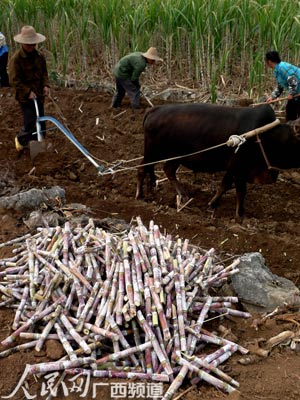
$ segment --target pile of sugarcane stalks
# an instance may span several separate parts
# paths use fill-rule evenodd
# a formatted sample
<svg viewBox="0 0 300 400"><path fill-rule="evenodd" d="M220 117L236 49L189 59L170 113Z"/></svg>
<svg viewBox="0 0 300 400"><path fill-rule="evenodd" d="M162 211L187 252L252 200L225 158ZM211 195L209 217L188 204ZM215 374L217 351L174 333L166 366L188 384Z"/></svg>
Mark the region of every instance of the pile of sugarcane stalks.
<svg viewBox="0 0 300 400"><path fill-rule="evenodd" d="M188 240L174 239L169 235L163 235L158 226L151 221L147 230L138 216L135 225L131 224L130 230L117 235L96 227L92 218L85 227L72 227L68 221L63 227L39 227L34 235L28 235L0 244L0 248L12 245L12 257L0 260L0 306L16 309L11 334L0 343L7 348L0 353L1 358L23 349L33 348L39 352L48 339L56 339L62 344L66 356L56 361L26 366L26 374L42 375L51 371L61 371L65 374L81 374L98 377L132 378L170 383L162 399L171 399L186 377L194 384L202 380L229 393L238 389L238 383L217 366L226 360L236 351L246 354L247 350L238 344L217 336L207 330L208 319L228 315L247 317L251 315L236 309L237 297L215 297L210 293L215 293L232 275L238 272L239 258L226 266L217 259L214 249L205 251L191 245ZM17 346L15 342L18 338L30 340ZM211 344L220 347L209 353Z"/></svg>

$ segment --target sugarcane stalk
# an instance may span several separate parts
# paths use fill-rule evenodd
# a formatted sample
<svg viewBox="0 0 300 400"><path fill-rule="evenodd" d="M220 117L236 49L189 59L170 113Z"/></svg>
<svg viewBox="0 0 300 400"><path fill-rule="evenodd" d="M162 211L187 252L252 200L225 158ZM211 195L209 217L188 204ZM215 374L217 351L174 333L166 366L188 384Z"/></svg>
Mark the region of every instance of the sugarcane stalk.
<svg viewBox="0 0 300 400"><path fill-rule="evenodd" d="M67 298L65 306L65 310L70 310L71 307L73 302L76 291L75 281L74 283L73 281L70 292Z"/></svg>
<svg viewBox="0 0 300 400"><path fill-rule="evenodd" d="M82 286L77 278L75 278L73 283L75 288L75 291L77 296L78 302L78 306L76 314L76 317L79 318L85 306L85 300L82 288Z"/></svg>
<svg viewBox="0 0 300 400"><path fill-rule="evenodd" d="M19 336L20 338L33 340L37 340L41 338L42 337L42 333L28 332L21 332ZM59 340L57 333L49 333L47 336L47 340L53 339L54 340ZM72 336L69 335L65 335L65 337L69 340L73 340Z"/></svg>
<svg viewBox="0 0 300 400"><path fill-rule="evenodd" d="M221 308L217 308L215 311L223 314L227 314L239 317L246 318L250 318L251 316L251 314L247 312L245 312L238 310L233 309L226 307L219 307Z"/></svg>
<svg viewBox="0 0 300 400"><path fill-rule="evenodd" d="M141 260L140 260L143 272L148 272L152 277L153 273L152 268L144 244L140 241L138 241L137 243L139 251L141 256ZM137 241L137 239L135 240Z"/></svg>
<svg viewBox="0 0 300 400"><path fill-rule="evenodd" d="M43 363L28 365L28 372L31 374L42 374L48 372L54 371L65 370L69 368L79 367L85 364L90 364L95 362L95 359L94 359L90 357L83 357L73 360L59 361Z"/></svg>
<svg viewBox="0 0 300 400"><path fill-rule="evenodd" d="M130 306L128 301L127 303L125 303L122 309L122 313L124 318L126 322L129 322L132 318L130 314L129 315L129 310Z"/></svg>
<svg viewBox="0 0 300 400"><path fill-rule="evenodd" d="M175 354L179 355L181 353L181 349L178 324L177 310L175 305L173 303L172 305L172 314L173 330L174 346L174 350Z"/></svg>
<svg viewBox="0 0 300 400"><path fill-rule="evenodd" d="M151 329L151 328L145 319L141 311L142 310L138 310L137 315L138 321L141 327L148 336L151 342L156 353L158 358L162 364L164 368L164 369L168 375L172 375L173 373L169 360L164 356L158 341Z"/></svg>
<svg viewBox="0 0 300 400"><path fill-rule="evenodd" d="M207 315L209 310L212 303L212 298L209 296L208 296L204 305L201 311L198 319L194 329L198 333L200 332L205 318L206 318ZM193 354L194 351L196 346L197 340L197 339L194 335L193 338L192 338L189 350L189 355Z"/></svg>
<svg viewBox="0 0 300 400"><path fill-rule="evenodd" d="M42 311L43 312L39 312L39 310L30 318L20 327L4 340L0 343L4 346L6 346L14 342L20 333L26 330L35 323L43 318L43 317L51 312L55 309L57 305L64 301L64 298L60 298L53 303Z"/></svg>
<svg viewBox="0 0 300 400"><path fill-rule="evenodd" d="M235 344L226 344L214 352L209 354L205 356L205 360L209 363L217 359L222 355L227 352L231 352L231 354L237 351L237 345Z"/></svg>
<svg viewBox="0 0 300 400"><path fill-rule="evenodd" d="M98 314L96 318L95 324L96 326L100 326L102 322L105 315L105 313L103 316L103 310L106 304L106 308L108 306L107 301L108 296L110 287L111 287L111 283L113 276L115 268L115 262L112 262L111 268L110 269L107 275L107 277L99 292L99 296L101 297L101 301L99 305L98 306L97 312Z"/></svg>
<svg viewBox="0 0 300 400"><path fill-rule="evenodd" d="M224 382L221 380L211 375L195 366L188 361L183 358L177 356L176 360L180 365L185 366L191 371L197 374L199 377L215 387L229 393L236 391L236 389L226 382Z"/></svg>
<svg viewBox="0 0 300 400"><path fill-rule="evenodd" d="M17 310L15 316L12 326L12 329L15 330L18 328L20 320L21 315L23 311L29 294L29 287L27 286L25 286L23 292L22 297Z"/></svg>
<svg viewBox="0 0 300 400"><path fill-rule="evenodd" d="M204 358L204 361L209 362L209 365L213 366L211 367L216 367L227 360L235 351L233 348L233 351L226 351L222 354L220 354L217 358L211 359L216 356L214 354L213 357L208 356ZM194 385L198 384L201 379L202 378L196 377L191 380L191 383ZM232 382L230 383L233 384L236 382L236 381ZM235 386L239 387L238 383L237 385L236 383Z"/></svg>
<svg viewBox="0 0 300 400"><path fill-rule="evenodd" d="M181 254L178 254L177 257L178 264L179 270L179 281L181 293L182 305L182 311L184 319L187 320L187 307L185 289L185 280L184 271Z"/></svg>
<svg viewBox="0 0 300 400"><path fill-rule="evenodd" d="M37 343L35 347L35 349L38 353L41 350L45 341L48 337L50 332L54 326L56 319L55 317L52 317L50 321L47 323L39 337L37 341ZM21 331L20 336L22 333Z"/></svg>
<svg viewBox="0 0 300 400"><path fill-rule="evenodd" d="M216 311L216 309L220 309L223 308L223 310L231 306L231 303L229 302L212 302L210 306L210 310L212 310ZM205 302L201 303L197 302L195 302L193 306L192 308L191 306L191 312L200 311L202 310L205 305ZM225 312L226 314L226 311Z"/></svg>
<svg viewBox="0 0 300 400"><path fill-rule="evenodd" d="M156 248L153 245L150 249L150 261L152 268L154 280L155 291L158 293L161 291L161 283L162 273L158 263L157 254Z"/></svg>
<svg viewBox="0 0 300 400"><path fill-rule="evenodd" d="M168 325L167 321L162 304L161 305L160 300L155 289L154 279L150 277L149 278L149 285L152 298L157 311L165 342L169 340L171 336Z"/></svg>
<svg viewBox="0 0 300 400"><path fill-rule="evenodd" d="M138 307L141 305L141 298L138 281L137 278L137 274L136 267L134 262L131 262L131 275L132 279L133 295L134 304L137 308Z"/></svg>
<svg viewBox="0 0 300 400"><path fill-rule="evenodd" d="M137 323L136 322L133 318L131 321L131 324L133 332L134 341L136 346L139 346L141 343L141 339L140 334ZM143 371L146 371L146 367L145 358L143 354L144 353L139 353L138 357Z"/></svg>
<svg viewBox="0 0 300 400"><path fill-rule="evenodd" d="M153 371L156 371L157 370L159 366L159 362L156 354L154 350L152 348L151 350L151 360Z"/></svg>
<svg viewBox="0 0 300 400"><path fill-rule="evenodd" d="M189 360L187 361L192 361L192 363L197 365L213 373L226 382L233 386L239 387L239 383L233 379L227 374L215 366L211 363L207 362L205 359L201 359L198 357L194 356L190 357L183 353L181 354Z"/></svg>
<svg viewBox="0 0 300 400"><path fill-rule="evenodd" d="M56 331L60 341L63 347L68 355L70 359L70 360L74 360L78 358L73 348L70 343L66 337L64 332L59 323L55 322L54 327Z"/></svg>
<svg viewBox="0 0 300 400"><path fill-rule="evenodd" d="M171 400L175 394L182 384L185 378L189 371L189 368L186 366L182 366L182 367L176 377L168 388L161 400Z"/></svg>
<svg viewBox="0 0 300 400"><path fill-rule="evenodd" d="M172 271L168 272L169 273L162 278L162 283L164 286L168 285L170 281L174 278L175 274L175 272L173 269Z"/></svg>
<svg viewBox="0 0 300 400"><path fill-rule="evenodd" d="M213 303L218 302L223 302L238 303L239 300L238 297L234 296L210 296L212 297L212 301ZM194 300L197 302L197 301L201 302L205 302L206 301L206 297L198 297L196 296Z"/></svg>
<svg viewBox="0 0 300 400"><path fill-rule="evenodd" d="M68 267L69 263L69 253L70 235L71 235L70 228L70 222L68 221L66 221L64 226L63 233L63 246L62 253L63 259L62 261L65 266Z"/></svg>
<svg viewBox="0 0 300 400"><path fill-rule="evenodd" d="M106 235L105 242L105 263L107 271L109 272L111 267L111 236L108 232Z"/></svg>
<svg viewBox="0 0 300 400"><path fill-rule="evenodd" d="M81 332L88 313L94 302L100 286L100 282L96 282L84 307L79 316L77 325L76 326L76 330L77 332Z"/></svg>
<svg viewBox="0 0 300 400"><path fill-rule="evenodd" d="M177 309L178 329L179 329L180 345L181 351L185 352L186 350L186 345L185 326L185 322L183 314L182 303L182 295L180 285L180 280L178 272L178 264L176 259L174 259L173 262L174 269L176 274L174 278L175 282L176 300Z"/></svg>
<svg viewBox="0 0 300 400"><path fill-rule="evenodd" d="M115 311L116 315L116 322L118 325L122 325L123 319L122 314L122 310L124 302L125 286L124 267L123 262L120 262L119 267L118 287L118 298Z"/></svg>
<svg viewBox="0 0 300 400"><path fill-rule="evenodd" d="M37 340L33 340L33 341L22 344L16 346L0 352L0 358L3 358L20 351L31 348L35 347Z"/></svg>
<svg viewBox="0 0 300 400"><path fill-rule="evenodd" d="M161 269L161 273L162 275L166 275L168 272L166 262L164 255L162 244L161 235L158 225L154 224L153 229L154 240L155 246L157 253L159 264Z"/></svg>
<svg viewBox="0 0 300 400"><path fill-rule="evenodd" d="M120 329L111 315L110 317L109 315L108 320L110 327L112 330L116 335L116 336L124 348L125 349L129 349L130 347L130 345L122 333ZM135 355L130 355L131 360L134 366L135 364L135 366L139 365L137 358L136 359ZM138 346L142 343L136 343L136 346Z"/></svg>
<svg viewBox="0 0 300 400"><path fill-rule="evenodd" d="M132 318L136 315L136 306L134 303L134 297L132 281L132 277L128 256L128 242L124 240L123 245L123 259L124 267L125 285L126 295L127 293L130 308L129 313Z"/></svg>
<svg viewBox="0 0 300 400"><path fill-rule="evenodd" d="M162 382L169 383L169 377L164 374L151 374L139 372L127 372L108 370L95 370L93 371L85 369L77 368L72 369L66 369L66 374L79 375L77 374L84 375L88 375L99 378L112 378L119 379L142 380L158 382Z"/></svg>
<svg viewBox="0 0 300 400"><path fill-rule="evenodd" d="M22 236L14 239L12 239L6 242L0 244L0 248L2 248L6 246L10 246L17 243L21 242L25 242L23 241L26 240L26 239L31 237L31 234L26 234Z"/></svg>
<svg viewBox="0 0 300 400"><path fill-rule="evenodd" d="M154 372L152 364L152 353L150 348L146 349L145 350L145 354L146 372L149 374L155 373ZM147 341L149 340L149 336L147 335L145 335L145 341Z"/></svg>
<svg viewBox="0 0 300 400"><path fill-rule="evenodd" d="M96 360L97 365L100 365L105 363L109 361L115 361L129 356L134 354L138 352L141 352L148 348L152 347L152 343L153 342L149 341L137 346L131 347L122 351L120 351L116 353L110 354L106 356Z"/></svg>
<svg viewBox="0 0 300 400"><path fill-rule="evenodd" d="M9 297L13 297L12 296L20 300L22 299L22 295L20 294L20 290L16 289L13 289L7 288L1 284L0 285L0 292L1 292L7 296Z"/></svg>
<svg viewBox="0 0 300 400"><path fill-rule="evenodd" d="M36 307L35 291L34 278L34 257L33 252L31 249L31 243L29 239L28 240L27 238L26 243L28 254L29 276L29 291L30 295L31 303L33 307Z"/></svg>
<svg viewBox="0 0 300 400"><path fill-rule="evenodd" d="M140 216L136 217L137 226L137 230L143 242L146 243L148 240L148 231L146 227L144 225L140 217L138 217Z"/></svg>
<svg viewBox="0 0 300 400"><path fill-rule="evenodd" d="M91 349L90 348L82 337L78 334L73 326L66 316L67 315L61 314L59 317L60 320L70 334L78 344L84 351L85 353L89 354L91 353Z"/></svg>
<svg viewBox="0 0 300 400"><path fill-rule="evenodd" d="M206 341L220 345L224 345L229 344L233 346L237 346L239 351L243 354L246 354L250 351L240 345L236 344L231 341L230 341L227 339L219 337L213 334L205 329L202 328L201 331L201 339Z"/></svg>
<svg viewBox="0 0 300 400"><path fill-rule="evenodd" d="M94 254L88 254L88 256L93 267L94 275L94 279L97 281L102 285L103 283L99 267L98 263Z"/></svg>
<svg viewBox="0 0 300 400"><path fill-rule="evenodd" d="M58 226L57 226L53 232L52 230L52 238L48 244L45 250L48 252L52 252L52 248L54 253L55 249L53 247L57 241L60 237L62 231L62 227Z"/></svg>
<svg viewBox="0 0 300 400"><path fill-rule="evenodd" d="M145 305L146 319L148 323L152 323L152 309L151 294L149 284L149 274L146 272L144 275L144 293Z"/></svg>
<svg viewBox="0 0 300 400"><path fill-rule="evenodd" d="M120 338L119 335L109 331L109 330L104 329L92 324L85 322L84 324L84 328L95 333L96 334L109 339L113 341L117 341L121 339ZM78 323L78 319L72 317L68 317L69 321L70 321L74 324L76 324Z"/></svg>
<svg viewBox="0 0 300 400"><path fill-rule="evenodd" d="M133 263L135 267L136 271L138 287L141 294L144 290L143 279L143 272L147 272L142 269L142 265L141 256L138 249L134 236L133 232L129 230L128 237L129 241L132 247L133 255Z"/></svg>

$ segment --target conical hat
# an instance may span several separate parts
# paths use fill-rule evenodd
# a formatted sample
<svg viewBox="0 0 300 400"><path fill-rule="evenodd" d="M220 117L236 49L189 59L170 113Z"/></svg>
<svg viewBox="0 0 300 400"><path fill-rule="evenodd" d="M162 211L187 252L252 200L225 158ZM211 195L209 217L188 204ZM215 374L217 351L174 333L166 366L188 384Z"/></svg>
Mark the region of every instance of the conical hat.
<svg viewBox="0 0 300 400"><path fill-rule="evenodd" d="M23 26L20 33L14 36L14 40L19 43L24 44L35 44L40 43L46 40L45 36L41 34L36 32L34 28L31 26Z"/></svg>
<svg viewBox="0 0 300 400"><path fill-rule="evenodd" d="M154 47L150 47L147 51L146 53L142 53L143 56L148 59L159 61L163 61L158 55L157 49Z"/></svg>

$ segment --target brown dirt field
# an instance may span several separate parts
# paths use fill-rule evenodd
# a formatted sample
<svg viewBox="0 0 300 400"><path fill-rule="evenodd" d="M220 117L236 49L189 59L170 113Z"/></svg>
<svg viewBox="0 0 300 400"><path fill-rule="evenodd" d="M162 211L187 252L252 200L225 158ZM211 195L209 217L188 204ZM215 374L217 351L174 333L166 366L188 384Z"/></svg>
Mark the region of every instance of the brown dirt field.
<svg viewBox="0 0 300 400"><path fill-rule="evenodd" d="M40 154L32 163L28 150L21 154L16 154L13 139L21 124L21 116L11 88L0 90L0 139L1 145L0 162L1 168L0 195L4 196L34 187L38 188L59 185L65 189L67 203L77 202L87 205L92 211L92 217L99 218L114 217L130 222L135 216L140 216L146 226L152 219L170 234L189 239L191 243L206 249L214 247L219 254L237 256L248 252L261 251L271 272L291 280L299 286L300 231L299 182L296 174L282 173L277 183L270 185L249 185L245 204L247 216L242 225L237 225L233 219L235 203L233 190L226 194L213 220L207 205L222 175L199 174L195 185L193 175L184 171L180 176L194 200L180 212L176 212L174 192L166 181L161 184L158 191L151 201L135 201L136 171L131 170L103 177L97 175L96 168L57 130L48 131L47 139L52 145L46 154ZM48 99L45 108L45 114L54 117L67 127L74 135L97 159L109 164L119 160L130 160L141 156L143 149L143 135L142 124L144 109L137 115L132 114L127 101L123 105L124 114L115 119L109 108L111 100L111 95L91 90L77 90L73 88L57 88L52 91L55 105ZM237 361L242 357L236 354L225 363L226 372L240 383L240 397L228 396L203 382L181 398L187 400L237 399L252 400L256 399L263 400L300 399L299 353L287 346L277 346L267 358L258 358L250 365L242 365ZM255 316L248 320L233 318L222 321L236 337L239 344L248 347L260 338L267 339L285 330L296 331L299 327L297 309L293 321L283 321L272 319L255 329L252 324ZM33 351L26 351L0 359L0 396L7 396L15 387L20 378L26 364L41 362L48 359L45 351L38 355ZM0 243L29 232L23 222L24 214L8 212L0 216ZM9 335L14 314L12 310L3 308L0 311L0 341ZM32 382L28 392L37 394L37 398L47 398L40 396L41 382ZM62 394L56 398L80 399L79 394L73 393L66 397ZM101 393L103 400L112 398L104 388ZM27 398L21 390L13 399ZM1 249L0 258L7 257L7 250ZM187 381L178 394L190 387Z"/></svg>

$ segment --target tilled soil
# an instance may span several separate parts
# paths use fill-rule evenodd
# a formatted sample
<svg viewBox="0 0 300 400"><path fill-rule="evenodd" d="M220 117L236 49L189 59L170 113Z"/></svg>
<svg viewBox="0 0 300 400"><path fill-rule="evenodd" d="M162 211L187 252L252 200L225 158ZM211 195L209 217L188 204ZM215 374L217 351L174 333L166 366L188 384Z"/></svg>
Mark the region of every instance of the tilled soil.
<svg viewBox="0 0 300 400"><path fill-rule="evenodd" d="M14 148L14 137L22 122L18 106L10 88L0 90L0 138L1 146L0 163L1 167L0 194L4 196L35 187L40 188L58 185L65 189L67 203L80 203L89 207L93 218L118 218L130 223L134 217L141 216L145 226L152 220L173 236L177 235L204 249L214 248L224 258L260 250L272 272L288 279L299 285L300 228L299 223L299 177L296 170L281 174L277 183L269 185L249 185L245 204L247 216L241 225L234 221L235 196L233 190L227 193L213 218L207 206L223 174L200 174L196 176L187 170L180 170L178 175L193 199L180 213L176 211L174 191L166 181L161 182L155 195L145 201L135 201L136 177L135 168L104 176L98 176L97 170L59 130L49 130L47 134L48 151L31 161L28 148L19 155ZM57 88L52 91L53 101L47 100L45 113L59 120L90 152L100 165L111 166L120 160L131 161L122 166L137 166L143 151L143 134L142 123L145 109L148 105L143 102L143 108L137 115L131 111L128 102L124 103L122 115L114 115L110 109L111 98L109 94L89 90L81 91L69 88ZM226 362L226 372L240 382L240 399L300 399L299 353L288 346L276 346L267 357L256 357L247 365L242 365L238 362L242 355L236 354ZM230 328L238 343L248 348L262 338L267 339L285 330L298 330L299 324L296 319L285 321L271 319L255 328L254 317L250 319L226 318L221 323ZM37 354L33 351L26 351L0 359L0 396L6 396L13 391L23 372L25 365L49 360L46 351ZM22 220L27 216L22 212L9 211L0 215L0 241L4 242L30 231ZM203 382L181 397L187 400L200 399L207 400L239 397L228 396ZM2 308L0 312L0 340L9 335L14 314L13 310ZM32 382L27 391L32 395L45 399L41 394L41 383ZM100 395L104 400L112 398L107 386L103 387ZM59 398L80 399L80 393L75 391L66 396L62 393ZM31 398L21 389L13 399ZM2 248L0 254L1 258L8 256L8 248ZM180 392L190 387L188 380ZM159 178L164 178L163 172L158 172ZM163 170L159 164L157 171Z"/></svg>

